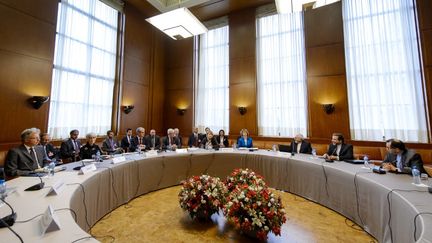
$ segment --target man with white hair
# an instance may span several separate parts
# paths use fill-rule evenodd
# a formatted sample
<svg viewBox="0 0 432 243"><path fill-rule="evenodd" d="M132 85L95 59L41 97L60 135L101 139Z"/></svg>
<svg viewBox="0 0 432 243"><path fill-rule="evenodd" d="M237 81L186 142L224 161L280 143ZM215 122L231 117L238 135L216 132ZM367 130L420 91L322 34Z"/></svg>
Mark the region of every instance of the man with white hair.
<svg viewBox="0 0 432 243"><path fill-rule="evenodd" d="M294 138L290 146L291 149L290 150L291 153L302 153L311 154L312 150L311 144L309 142L305 141L303 135L301 134L297 134Z"/></svg>
<svg viewBox="0 0 432 243"><path fill-rule="evenodd" d="M5 162L5 172L7 176L25 176L31 174L32 172L42 170L45 164L49 162L45 152L42 146L38 145L40 140L39 133L40 135L40 130L36 128L31 128L29 129L25 129L21 134L21 139L22 143L19 147L10 149L6 157Z"/></svg>
<svg viewBox="0 0 432 243"><path fill-rule="evenodd" d="M180 140L174 135L174 129L170 128L167 131L167 136L162 139L162 149L165 150L174 150L178 148L181 148Z"/></svg>
<svg viewBox="0 0 432 243"><path fill-rule="evenodd" d="M136 130L136 135L133 139L132 138L130 151L132 152L137 151L144 151L146 147L145 142L146 144L145 137L145 128L141 127L138 127Z"/></svg>
<svg viewBox="0 0 432 243"><path fill-rule="evenodd" d="M178 138L180 143L181 145L182 143L182 138L179 133L179 129L178 128L174 128L174 136Z"/></svg>

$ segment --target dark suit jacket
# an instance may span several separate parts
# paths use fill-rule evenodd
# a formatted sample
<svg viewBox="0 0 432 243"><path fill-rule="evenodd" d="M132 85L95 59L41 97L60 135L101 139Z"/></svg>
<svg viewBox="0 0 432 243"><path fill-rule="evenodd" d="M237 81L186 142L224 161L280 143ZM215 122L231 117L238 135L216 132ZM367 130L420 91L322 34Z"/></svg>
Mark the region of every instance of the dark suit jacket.
<svg viewBox="0 0 432 243"><path fill-rule="evenodd" d="M102 152L98 145L95 144L91 145L87 143L85 145L80 148L80 155L81 159L92 159L92 156L97 154L98 150L101 155L102 153Z"/></svg>
<svg viewBox="0 0 432 243"><path fill-rule="evenodd" d="M108 138L104 140L102 144L102 151L107 152L105 153L111 154L115 153L120 148L119 145L118 141L113 138L113 141L114 147L112 147L110 142Z"/></svg>
<svg viewBox="0 0 432 243"><path fill-rule="evenodd" d="M342 146L339 153L339 160L341 161L347 159L352 159L354 158L353 153L353 146L349 144L342 144ZM327 153L329 155L336 155L337 157L337 145L330 144Z"/></svg>
<svg viewBox="0 0 432 243"><path fill-rule="evenodd" d="M200 134L199 133L196 139L194 133L193 133L189 136L188 145L190 147L199 147L201 143L202 139L202 135Z"/></svg>
<svg viewBox="0 0 432 243"><path fill-rule="evenodd" d="M15 176L28 175L32 171L38 168L37 162L32 159L27 149L24 145L20 145L19 147L10 149L6 157L5 162L5 172L7 176ZM37 158L39 164L42 169L45 163L47 163L48 159L42 146L38 145L34 147Z"/></svg>
<svg viewBox="0 0 432 243"><path fill-rule="evenodd" d="M229 145L228 137L226 136L224 136L224 138L223 143L225 147L228 147ZM220 136L216 136L216 140L219 145L220 145Z"/></svg>
<svg viewBox="0 0 432 243"><path fill-rule="evenodd" d="M177 137L178 138L181 145L184 144L182 142L182 138L179 134Z"/></svg>
<svg viewBox="0 0 432 243"><path fill-rule="evenodd" d="M139 144L140 146L139 140L137 136L134 136L131 141L130 150L132 152L138 151L139 149L138 150ZM146 145L146 140L144 136L141 140L141 145Z"/></svg>
<svg viewBox="0 0 432 243"><path fill-rule="evenodd" d="M312 152L312 148L310 143L304 140L303 140L300 147L300 153L311 154ZM297 143L294 141L292 141L290 147L290 152L298 153L297 152Z"/></svg>
<svg viewBox="0 0 432 243"><path fill-rule="evenodd" d="M45 145L45 150L46 154L49 159L56 159L56 160L60 159L60 153L59 149L54 146L53 144L49 143ZM51 153L54 155L49 156L49 153ZM40 146L44 147L43 145Z"/></svg>
<svg viewBox="0 0 432 243"><path fill-rule="evenodd" d="M148 135L145 138L146 145L146 149L150 149L154 148L156 150L160 150L161 148L161 144L160 137L156 135L154 137L154 147L153 144L152 140L153 140L152 136Z"/></svg>
<svg viewBox="0 0 432 243"><path fill-rule="evenodd" d="M164 150L168 149L169 144L169 140L167 136L165 136L164 138L163 136L162 143L162 149ZM177 146L177 148L181 148L180 140L176 137L173 137L173 144L176 144Z"/></svg>
<svg viewBox="0 0 432 243"><path fill-rule="evenodd" d="M404 167L403 168L402 173L412 174L411 173L413 168L415 167L422 173L426 173L423 167L423 162L420 154L416 153L414 150L408 149L401 154L401 161ZM383 162L387 162L393 164L396 168L397 166L397 155L396 155L392 153L388 152L385 157L383 161Z"/></svg>
<svg viewBox="0 0 432 243"><path fill-rule="evenodd" d="M121 145L122 149L126 152L130 152L131 148L131 143L128 142L127 136L124 136L121 141ZM130 140L132 141L133 137L131 136Z"/></svg>
<svg viewBox="0 0 432 243"><path fill-rule="evenodd" d="M213 150L214 149L219 149L219 143L217 142L215 137L212 137L211 142ZM206 144L208 140L206 136L202 141L202 147L205 148L206 148Z"/></svg>
<svg viewBox="0 0 432 243"><path fill-rule="evenodd" d="M80 140L78 139L76 140L78 148L78 150L76 151L74 150L74 146L72 141L73 140L69 138L61 143L60 152L62 158L65 163L74 161L78 161L80 160L79 153L79 149L81 146Z"/></svg>

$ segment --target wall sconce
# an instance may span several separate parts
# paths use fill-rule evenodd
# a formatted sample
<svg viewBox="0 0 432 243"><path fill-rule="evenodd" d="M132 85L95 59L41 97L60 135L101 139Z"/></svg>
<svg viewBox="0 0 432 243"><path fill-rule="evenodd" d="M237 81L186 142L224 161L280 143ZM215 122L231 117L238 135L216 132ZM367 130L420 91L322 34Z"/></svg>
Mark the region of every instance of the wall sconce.
<svg viewBox="0 0 432 243"><path fill-rule="evenodd" d="M125 114L129 114L134 108L134 106L132 105L126 105L128 106L123 106L123 111L124 109Z"/></svg>
<svg viewBox="0 0 432 243"><path fill-rule="evenodd" d="M326 114L330 114L334 112L335 108L335 105L333 104L323 104L322 106L324 110L326 113Z"/></svg>
<svg viewBox="0 0 432 243"><path fill-rule="evenodd" d="M242 115L246 114L247 110L247 108L245 107L238 107L238 109L241 115Z"/></svg>
<svg viewBox="0 0 432 243"><path fill-rule="evenodd" d="M29 97L28 101L32 106L34 109L38 109L45 103L49 100L49 96L34 96L30 98Z"/></svg>
<svg viewBox="0 0 432 243"><path fill-rule="evenodd" d="M177 113L178 115L183 116L185 114L186 110L187 109L183 109L177 108Z"/></svg>

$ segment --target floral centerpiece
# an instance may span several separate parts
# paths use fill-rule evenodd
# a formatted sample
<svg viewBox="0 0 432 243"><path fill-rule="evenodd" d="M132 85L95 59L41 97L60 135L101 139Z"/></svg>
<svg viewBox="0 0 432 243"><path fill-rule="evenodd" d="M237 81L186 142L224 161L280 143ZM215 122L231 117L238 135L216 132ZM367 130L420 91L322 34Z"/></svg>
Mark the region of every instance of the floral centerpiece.
<svg viewBox="0 0 432 243"><path fill-rule="evenodd" d="M220 179L216 177L212 177L208 175L203 175L199 176L194 176L183 182L182 188L179 194L179 201L181 208L188 212L192 219L197 219L201 221L205 220L209 220L211 215L217 212L221 208L223 207L224 202L224 198L227 192L226 188L224 184Z"/></svg>
<svg viewBox="0 0 432 243"><path fill-rule="evenodd" d="M237 184L235 178L228 178L226 182L235 184L235 186L231 186L230 192L227 197L224 207L224 213L228 221L233 224L235 228L246 234L252 235L262 240L267 239L267 234L271 231L276 235L281 235L281 225L286 222L285 211L281 202L281 198L276 196L265 184L265 183L260 176L247 169L243 170L240 169L233 172L236 178L241 177L242 184L239 180ZM250 179L243 180L248 177Z"/></svg>
<svg viewBox="0 0 432 243"><path fill-rule="evenodd" d="M262 186L262 188L266 187L266 184L263 177L262 176L247 168L245 169L235 169L226 180L225 183L229 192L233 191L238 185L255 185L261 188Z"/></svg>

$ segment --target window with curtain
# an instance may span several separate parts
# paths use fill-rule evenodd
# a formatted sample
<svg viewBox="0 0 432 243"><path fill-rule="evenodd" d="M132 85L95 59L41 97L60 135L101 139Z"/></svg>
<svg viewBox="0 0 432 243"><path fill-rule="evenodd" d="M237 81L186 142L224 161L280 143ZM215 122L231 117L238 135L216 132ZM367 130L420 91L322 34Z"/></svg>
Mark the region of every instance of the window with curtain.
<svg viewBox="0 0 432 243"><path fill-rule="evenodd" d="M299 132L307 137L307 105L306 72L303 18L303 13L299 12L273 15L267 16L257 16L257 76L258 110L258 129L259 135L268 136L294 136Z"/></svg>
<svg viewBox="0 0 432 243"><path fill-rule="evenodd" d="M343 12L347 81L350 116L351 138L358 140L380 140L391 138L398 138L405 141L424 142L428 140L419 56L419 48L415 15L415 7L412 0L373 1L365 0L346 0L342 2Z"/></svg>
<svg viewBox="0 0 432 243"><path fill-rule="evenodd" d="M195 93L195 124L202 132L205 127L209 127L214 133L224 128L226 135L229 131L229 28L226 21L222 26L210 27L208 32L199 36L196 42L197 60L196 64L198 65L197 79Z"/></svg>
<svg viewBox="0 0 432 243"><path fill-rule="evenodd" d="M52 85L48 129L53 138L67 138L71 129L78 129L81 137L90 132L98 134L105 134L111 127L113 96L113 91L116 69L117 34L118 20L118 11L112 8L98 0L63 0L59 3Z"/></svg>

